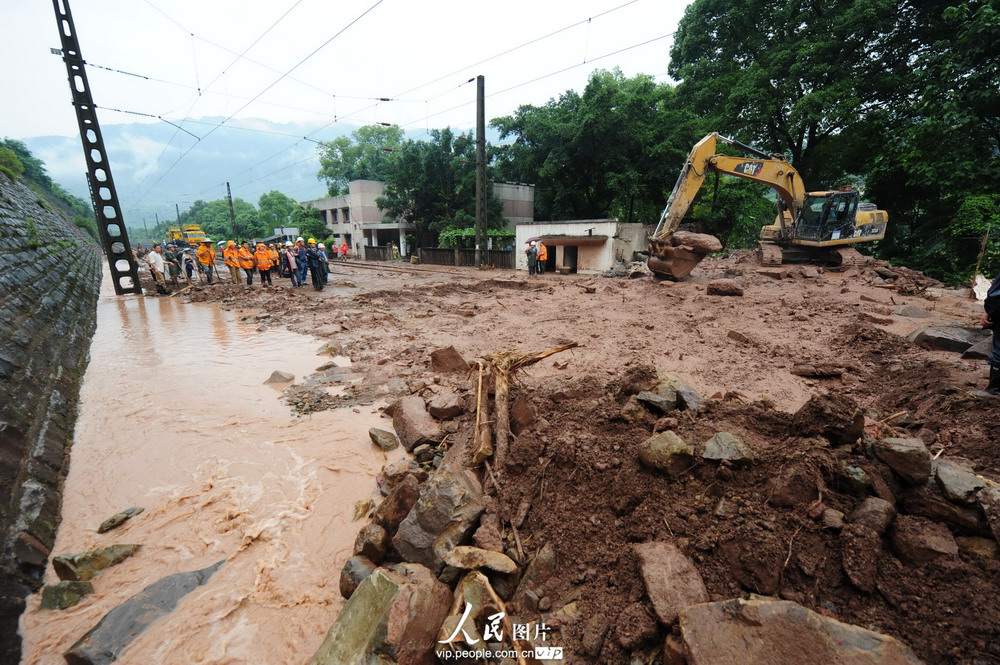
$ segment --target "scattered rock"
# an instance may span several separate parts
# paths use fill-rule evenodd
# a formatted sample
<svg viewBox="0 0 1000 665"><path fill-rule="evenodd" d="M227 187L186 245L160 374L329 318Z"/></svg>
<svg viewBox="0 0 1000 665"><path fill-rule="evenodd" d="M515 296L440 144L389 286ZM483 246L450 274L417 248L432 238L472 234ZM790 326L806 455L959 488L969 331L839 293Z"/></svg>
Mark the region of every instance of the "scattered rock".
<svg viewBox="0 0 1000 665"><path fill-rule="evenodd" d="M896 513L895 507L887 501L880 498L867 498L858 505L848 518L849 523L869 528L880 536L884 534L895 517Z"/></svg>
<svg viewBox="0 0 1000 665"><path fill-rule="evenodd" d="M480 520L480 525L473 535L473 541L476 546L480 548L496 552L504 552L502 536L499 527L499 518L494 514L483 514Z"/></svg>
<svg viewBox="0 0 1000 665"><path fill-rule="evenodd" d="M772 268L766 268L762 269L758 269L756 272L762 275L773 279L780 280L788 278L790 272L786 269Z"/></svg>
<svg viewBox="0 0 1000 665"><path fill-rule="evenodd" d="M418 445L428 443L437 443L442 439L443 434L439 425L426 410L424 401L420 396L411 395L402 398L395 407L393 413L393 427L403 447L410 453Z"/></svg>
<svg viewBox="0 0 1000 665"><path fill-rule="evenodd" d="M675 398L671 399L650 391L643 391L636 395L634 398L648 410L660 414L666 414L676 409L677 403L676 391L672 391Z"/></svg>
<svg viewBox="0 0 1000 665"><path fill-rule="evenodd" d="M729 330L727 334L727 338L732 340L738 343L745 344L749 344L752 342L751 338L747 335L739 331L733 330Z"/></svg>
<svg viewBox="0 0 1000 665"><path fill-rule="evenodd" d="M621 408L619 414L622 419L629 423L643 425L648 425L654 421L654 417L649 411L638 399L637 395L630 395Z"/></svg>
<svg viewBox="0 0 1000 665"><path fill-rule="evenodd" d="M992 336L987 336L982 339L971 346L961 355L962 359L967 359L984 360L988 359L992 348Z"/></svg>
<svg viewBox="0 0 1000 665"><path fill-rule="evenodd" d="M275 370L264 382L264 384L286 383L293 382L295 378L295 375L279 370Z"/></svg>
<svg viewBox="0 0 1000 665"><path fill-rule="evenodd" d="M355 541L353 553L367 558L376 564L381 562L385 556L389 542L388 534L384 527L373 523L365 526L358 532Z"/></svg>
<svg viewBox="0 0 1000 665"><path fill-rule="evenodd" d="M836 530L842 529L844 525L844 513L838 510L828 508L822 512L821 520L825 528Z"/></svg>
<svg viewBox="0 0 1000 665"><path fill-rule="evenodd" d="M711 254L722 250L722 243L717 237L707 234L679 230L674 232L670 239L672 246L685 246L690 247L692 251L701 254Z"/></svg>
<svg viewBox="0 0 1000 665"><path fill-rule="evenodd" d="M40 609L45 610L60 610L67 609L76 605L87 595L94 592L94 587L90 581L62 581L54 585L46 585L42 590Z"/></svg>
<svg viewBox="0 0 1000 665"><path fill-rule="evenodd" d="M450 346L432 351L430 355L431 361L431 367L433 371L446 373L455 372L468 372L468 364L458 351L452 346Z"/></svg>
<svg viewBox="0 0 1000 665"><path fill-rule="evenodd" d="M144 508L136 506L129 508L114 515L101 523L97 530L99 534L105 533L119 526L129 519L143 512Z"/></svg>
<svg viewBox="0 0 1000 665"><path fill-rule="evenodd" d="M931 470L930 453L923 441L918 439L896 438L885 438L874 441L873 448L877 457L889 466L906 481L911 484L917 485L925 483L930 477Z"/></svg>
<svg viewBox="0 0 1000 665"><path fill-rule="evenodd" d="M319 348L316 355L322 355L339 356L344 355L344 349L341 343L336 341L329 341Z"/></svg>
<svg viewBox="0 0 1000 665"><path fill-rule="evenodd" d="M842 665L923 665L910 649L892 637L840 622L811 611L791 601L753 598L749 600L737 599L691 606L682 611L680 618L681 639L686 647L689 665L801 665L806 662Z"/></svg>
<svg viewBox="0 0 1000 665"><path fill-rule="evenodd" d="M909 318L931 318L933 314L925 310L912 305L906 305L895 308L894 312L898 315ZM865 299L864 295L861 299Z"/></svg>
<svg viewBox="0 0 1000 665"><path fill-rule="evenodd" d="M539 550L529 564L513 596L512 600L516 606L524 606L526 597L530 594L535 594L536 599L542 590L544 583L549 579L554 576L557 570L557 562L554 547L547 542Z"/></svg>
<svg viewBox="0 0 1000 665"><path fill-rule="evenodd" d="M483 510L482 488L475 475L469 470L455 471L442 466L421 488L420 497L404 520L400 523L393 540L394 547L405 560L423 564L436 573L443 567L445 554L470 536Z"/></svg>
<svg viewBox="0 0 1000 665"><path fill-rule="evenodd" d="M880 534L865 524L857 523L851 523L841 531L841 539L842 567L853 585L866 592L872 592L875 588L878 565L878 561L882 551L882 544Z"/></svg>
<svg viewBox="0 0 1000 665"><path fill-rule="evenodd" d="M399 446L399 441L394 433L376 428L369 428L369 435L373 443L385 451L391 451Z"/></svg>
<svg viewBox="0 0 1000 665"><path fill-rule="evenodd" d="M818 495L820 478L815 469L807 463L794 463L783 467L779 473L768 482L768 503L775 506L784 507L792 507L804 504L808 504L816 499Z"/></svg>
<svg viewBox="0 0 1000 665"><path fill-rule="evenodd" d="M433 652L439 628L447 615L452 595L448 587L439 581L425 567L405 562L389 569L378 568L362 581L343 608L319 648L309 661L309 665L345 665L363 663L393 663L397 665L429 665L435 661Z"/></svg>
<svg viewBox="0 0 1000 665"><path fill-rule="evenodd" d="M703 443L701 455L703 459L718 461L728 461L737 465L744 465L751 464L756 457L752 449L739 436L726 432L719 432Z"/></svg>
<svg viewBox="0 0 1000 665"><path fill-rule="evenodd" d="M968 505L975 505L977 492L986 486L985 481L976 475L968 464L955 460L947 459L938 459L934 466L934 472L935 478L945 497L951 501Z"/></svg>
<svg viewBox="0 0 1000 665"><path fill-rule="evenodd" d="M656 620L650 615L643 603L632 603L619 615L616 625L616 637L622 648L628 651L638 649L653 642L656 638L658 633Z"/></svg>
<svg viewBox="0 0 1000 665"><path fill-rule="evenodd" d="M347 559L341 571L339 582L339 589L341 594L345 599L349 599L363 580L373 573L376 569L377 565L367 557L360 555L353 555Z"/></svg>
<svg viewBox="0 0 1000 665"><path fill-rule="evenodd" d="M504 604L492 587L488 578L478 571L472 571L465 575L456 587L450 613L443 622L438 632L438 643L435 648L440 662L463 661L453 651L474 648L481 643L482 636L474 620L479 619L482 623L491 615L504 612ZM501 628L509 640L511 634L511 629L506 618L501 618ZM471 608L466 618L465 612L466 606Z"/></svg>
<svg viewBox="0 0 1000 665"><path fill-rule="evenodd" d="M679 376L671 373L664 373L652 391L676 405L676 409L685 409L693 411L699 410L703 404L703 400L698 392Z"/></svg>
<svg viewBox="0 0 1000 665"><path fill-rule="evenodd" d="M978 342L982 340L984 336L982 329L969 327L945 326L928 326L916 330L907 336L908 340L918 345L928 348L963 353Z"/></svg>
<svg viewBox="0 0 1000 665"><path fill-rule="evenodd" d="M1000 486L995 485L979 490L977 496L978 500L987 520L993 536L996 540L1000 541Z"/></svg>
<svg viewBox="0 0 1000 665"><path fill-rule="evenodd" d="M508 574L516 572L518 568L516 563L504 554L495 551L469 546L456 546L444 555L444 562L448 565L467 570L485 568L499 573Z"/></svg>
<svg viewBox="0 0 1000 665"><path fill-rule="evenodd" d="M854 401L845 396L837 394L813 395L794 415L793 423L801 436L822 436L835 445L852 445L862 436L864 428L864 414Z"/></svg>
<svg viewBox="0 0 1000 665"><path fill-rule="evenodd" d="M924 485L907 489L904 494L902 504L905 512L940 522L971 535L989 535L990 531L986 516L980 506L967 506L959 505L945 499L934 482L930 482Z"/></svg>
<svg viewBox="0 0 1000 665"><path fill-rule="evenodd" d="M68 581L85 581L91 579L104 569L117 564L135 554L143 546L136 544L116 544L73 555L58 555L52 558L53 568L60 579Z"/></svg>
<svg viewBox="0 0 1000 665"><path fill-rule="evenodd" d="M357 521L368 516L375 507L374 501L370 499L355 502L352 521Z"/></svg>
<svg viewBox="0 0 1000 665"><path fill-rule="evenodd" d="M428 410L431 416L441 420L454 418L462 414L465 410L460 397L452 391L447 389L443 389L432 398L428 406Z"/></svg>
<svg viewBox="0 0 1000 665"><path fill-rule="evenodd" d="M682 609L693 604L707 602L709 598L707 590L700 574L692 561L673 544L662 542L651 542L632 546L638 559L640 572L657 617L662 624L668 626L674 622Z"/></svg>
<svg viewBox="0 0 1000 665"><path fill-rule="evenodd" d="M708 283L706 290L707 295L730 296L744 296L744 289L734 280L730 279L717 279Z"/></svg>
<svg viewBox="0 0 1000 665"><path fill-rule="evenodd" d="M152 624L172 611L183 597L198 587L205 584L224 562L220 561L213 565L200 570L169 575L147 587L110 611L89 631L75 643L63 655L67 662L76 665L106 665L116 660L129 645Z"/></svg>
<svg viewBox="0 0 1000 665"><path fill-rule="evenodd" d="M639 445L638 454L640 462L646 466L672 475L680 473L692 466L693 456L691 447L678 435L672 431L666 431L651 437Z"/></svg>
<svg viewBox="0 0 1000 665"><path fill-rule="evenodd" d="M909 562L920 564L945 556L953 556L959 551L954 538L945 526L925 518L912 515L901 515L896 518L890 534L890 543L898 555Z"/></svg>
<svg viewBox="0 0 1000 665"><path fill-rule="evenodd" d="M595 658L600 655L609 626L607 618L602 614L594 614L588 620L585 626L582 641L582 645L586 653Z"/></svg>
<svg viewBox="0 0 1000 665"><path fill-rule="evenodd" d="M972 536L960 536L955 539L960 551L969 553L989 559L1000 560L1000 544L996 541L992 539Z"/></svg>
<svg viewBox="0 0 1000 665"><path fill-rule="evenodd" d="M412 475L407 473L392 489L372 515L372 521L383 528L389 535L395 534L401 522L405 519L419 499L420 494L419 481Z"/></svg>

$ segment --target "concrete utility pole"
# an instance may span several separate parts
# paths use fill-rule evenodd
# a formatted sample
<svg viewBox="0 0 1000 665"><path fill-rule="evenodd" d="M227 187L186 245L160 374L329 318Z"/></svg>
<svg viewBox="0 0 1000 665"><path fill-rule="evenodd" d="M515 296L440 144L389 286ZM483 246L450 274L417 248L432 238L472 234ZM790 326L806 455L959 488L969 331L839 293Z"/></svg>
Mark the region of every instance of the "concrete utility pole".
<svg viewBox="0 0 1000 665"><path fill-rule="evenodd" d="M179 211L179 207L177 203L175 203L175 207L176 217L178 225L180 224Z"/></svg>
<svg viewBox="0 0 1000 665"><path fill-rule="evenodd" d="M484 77L480 74L477 78L477 125L476 148L476 214L475 237L475 264L479 267L484 263L483 258L487 243L486 186L485 124Z"/></svg>
<svg viewBox="0 0 1000 665"><path fill-rule="evenodd" d="M232 226L233 236L232 240L236 241L238 236L237 226L231 194L230 184L227 180L226 184L227 192L227 198Z"/></svg>
<svg viewBox="0 0 1000 665"><path fill-rule="evenodd" d="M87 166L87 179L92 195L98 231L108 262L116 294L121 295L128 293L142 294L137 264L131 250L127 232L96 113L68 0L52 0L62 47L61 53L54 49L56 54L61 54L67 70L73 105L75 109Z"/></svg>

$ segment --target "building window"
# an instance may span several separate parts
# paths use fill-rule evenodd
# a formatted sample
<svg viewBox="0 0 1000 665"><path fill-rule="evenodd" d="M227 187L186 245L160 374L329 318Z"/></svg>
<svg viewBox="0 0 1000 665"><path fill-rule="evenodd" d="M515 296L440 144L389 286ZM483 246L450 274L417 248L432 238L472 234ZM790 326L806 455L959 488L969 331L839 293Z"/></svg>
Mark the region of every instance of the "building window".
<svg viewBox="0 0 1000 665"><path fill-rule="evenodd" d="M332 216L332 222L334 223L338 223L338 210L336 209L331 210Z"/></svg>
<svg viewBox="0 0 1000 665"><path fill-rule="evenodd" d="M350 209L348 208L343 208L342 210L341 208L343 215L343 220L345 223L351 221L350 213Z"/></svg>

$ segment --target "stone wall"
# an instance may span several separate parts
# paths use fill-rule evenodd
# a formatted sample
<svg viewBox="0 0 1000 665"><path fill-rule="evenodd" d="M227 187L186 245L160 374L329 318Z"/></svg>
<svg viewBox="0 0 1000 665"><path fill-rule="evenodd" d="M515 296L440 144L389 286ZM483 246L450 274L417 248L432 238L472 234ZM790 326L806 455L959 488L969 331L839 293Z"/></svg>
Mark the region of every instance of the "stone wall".
<svg viewBox="0 0 1000 665"><path fill-rule="evenodd" d="M68 453L75 424L80 383L89 358L89 346L96 326L96 306L101 276L101 258L97 246L40 195L0 173L0 415L0 663L18 663L20 656L20 639L17 634L17 622L25 604L25 597L39 588L59 524L62 486L68 467Z"/></svg>

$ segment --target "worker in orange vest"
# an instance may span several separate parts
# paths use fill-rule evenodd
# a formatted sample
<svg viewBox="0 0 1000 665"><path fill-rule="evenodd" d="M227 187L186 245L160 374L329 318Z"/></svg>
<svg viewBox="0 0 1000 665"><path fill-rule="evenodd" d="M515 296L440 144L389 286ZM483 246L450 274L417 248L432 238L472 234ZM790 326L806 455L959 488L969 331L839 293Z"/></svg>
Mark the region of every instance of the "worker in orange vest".
<svg viewBox="0 0 1000 665"><path fill-rule="evenodd" d="M255 268L255 263L254 254L250 251L249 241L244 241L238 251L238 257L239 265L244 271L246 275L247 285L252 285L252 281Z"/></svg>
<svg viewBox="0 0 1000 665"><path fill-rule="evenodd" d="M199 246L197 252L197 258L202 271L207 274L207 281L211 285L215 261L217 253L210 238L205 238Z"/></svg>
<svg viewBox="0 0 1000 665"><path fill-rule="evenodd" d="M254 259L260 275L262 287L266 285L272 285L271 276L270 272L273 262L271 251L264 243L259 243L256 248Z"/></svg>
<svg viewBox="0 0 1000 665"><path fill-rule="evenodd" d="M271 265L271 273L278 273L279 257L279 252L277 246L273 243L268 246L269 248L269 254L272 262Z"/></svg>
<svg viewBox="0 0 1000 665"><path fill-rule="evenodd" d="M239 257L239 248L234 240L229 240L223 252L224 261L230 272L232 283L236 284L240 283L240 279L239 270L240 266Z"/></svg>
<svg viewBox="0 0 1000 665"><path fill-rule="evenodd" d="M340 257L343 258L347 258L348 256L348 246L346 242L345 242L341 244L340 251Z"/></svg>
<svg viewBox="0 0 1000 665"><path fill-rule="evenodd" d="M536 274L544 274L545 268L545 263L547 259L547 249L543 242L539 239L537 246L537 257Z"/></svg>

